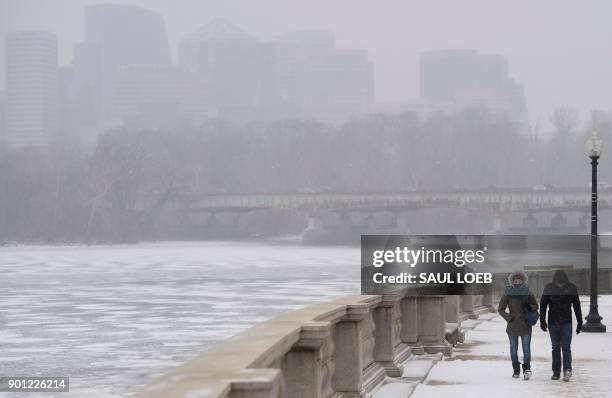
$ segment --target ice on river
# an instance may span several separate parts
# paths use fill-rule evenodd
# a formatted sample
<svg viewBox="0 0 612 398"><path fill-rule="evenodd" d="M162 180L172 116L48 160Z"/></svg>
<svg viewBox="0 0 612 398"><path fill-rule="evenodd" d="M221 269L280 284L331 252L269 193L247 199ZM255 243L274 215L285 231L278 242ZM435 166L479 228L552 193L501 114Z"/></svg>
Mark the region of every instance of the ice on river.
<svg viewBox="0 0 612 398"><path fill-rule="evenodd" d="M125 397L152 378L189 359L217 342L282 312L349 294L359 294L360 256L358 248L332 247L309 247L297 245L224 242L198 242L103 246L22 246L0 247L0 376L70 376L70 391L56 396L99 398ZM54 394L20 394L23 398L40 397L51 398Z"/></svg>

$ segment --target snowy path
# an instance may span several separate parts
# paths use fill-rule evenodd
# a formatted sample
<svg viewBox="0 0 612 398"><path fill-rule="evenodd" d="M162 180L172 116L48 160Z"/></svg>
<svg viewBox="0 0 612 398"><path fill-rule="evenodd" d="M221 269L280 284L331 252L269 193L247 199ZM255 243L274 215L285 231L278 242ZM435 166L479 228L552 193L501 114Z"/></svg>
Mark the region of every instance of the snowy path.
<svg viewBox="0 0 612 398"><path fill-rule="evenodd" d="M498 316L468 332L465 343L456 347L452 358L447 358L435 365L424 382L417 387L411 398L438 397L479 397L488 398L519 397L523 398L532 397L612 397L612 296L603 296L600 300L600 313L608 327L608 334L591 334L583 333L573 336L572 345L574 376L568 384L562 381L551 381L550 338L537 325L532 336L532 363L533 377L530 381L511 379L512 369L509 357L508 339L505 333L505 321ZM588 313L588 297L582 297L582 309L584 314Z"/></svg>

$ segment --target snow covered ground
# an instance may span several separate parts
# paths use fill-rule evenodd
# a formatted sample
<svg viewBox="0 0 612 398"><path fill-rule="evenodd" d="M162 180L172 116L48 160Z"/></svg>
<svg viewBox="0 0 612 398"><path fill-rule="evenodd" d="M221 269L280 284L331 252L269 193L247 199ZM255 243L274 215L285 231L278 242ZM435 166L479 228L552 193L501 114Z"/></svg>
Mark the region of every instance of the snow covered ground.
<svg viewBox="0 0 612 398"><path fill-rule="evenodd" d="M483 322L467 334L465 343L456 347L453 356L437 363L432 369L425 381L416 388L412 398L439 397L480 397L484 398L551 397L612 397L612 296L601 296L599 310L609 328L606 334L588 333L574 334L572 342L573 366L574 375L569 383L561 381L551 381L551 348L549 336L539 328L539 324L535 327L532 337L532 363L533 377L529 381L511 378L512 370L509 354L509 344L505 329L505 322L499 315L487 322ZM587 297L582 297L582 309L584 314L588 314L589 302Z"/></svg>
<svg viewBox="0 0 612 398"><path fill-rule="evenodd" d="M67 247L0 247L0 376L70 376L70 393L18 394L23 398L77 397L96 398L125 397L154 377L187 360L219 341L283 312L348 294L359 294L360 258L359 248L317 247L227 242L209 243L176 243L115 246ZM15 396L1 393L0 397Z"/></svg>

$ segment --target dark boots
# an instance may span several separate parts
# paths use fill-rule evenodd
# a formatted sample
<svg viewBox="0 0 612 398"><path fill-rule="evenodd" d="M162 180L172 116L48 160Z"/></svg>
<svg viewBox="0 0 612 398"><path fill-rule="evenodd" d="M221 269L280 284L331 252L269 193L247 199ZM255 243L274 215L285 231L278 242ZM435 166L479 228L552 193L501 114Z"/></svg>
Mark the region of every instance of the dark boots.
<svg viewBox="0 0 612 398"><path fill-rule="evenodd" d="M514 363L512 363L513 369L513 373L512 377L515 378L519 378L520 372L520 363L518 362Z"/></svg>
<svg viewBox="0 0 612 398"><path fill-rule="evenodd" d="M523 364L523 370L524 380L528 380L531 378L532 374L531 370L530 369L530 365L528 364Z"/></svg>

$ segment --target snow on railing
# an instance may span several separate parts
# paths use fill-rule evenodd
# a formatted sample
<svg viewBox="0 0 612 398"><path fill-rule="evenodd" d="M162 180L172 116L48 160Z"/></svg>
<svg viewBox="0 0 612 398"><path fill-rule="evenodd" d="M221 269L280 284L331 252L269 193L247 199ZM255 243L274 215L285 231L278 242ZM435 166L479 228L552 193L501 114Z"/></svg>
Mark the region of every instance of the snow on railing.
<svg viewBox="0 0 612 398"><path fill-rule="evenodd" d="M387 377L401 376L403 362L413 354L432 353L452 354L452 343L456 343L461 320L475 317L492 309L493 296L412 296L407 294L390 296L368 295L346 297L283 314L220 343L152 382L136 394L133 398L183 398L204 396L208 398L270 398L289 397L294 398L331 397L335 394L362 396L374 390Z"/></svg>
<svg viewBox="0 0 612 398"><path fill-rule="evenodd" d="M386 377L401 376L403 362L413 354L436 353L451 354L453 345L462 341L461 322L467 319L475 319L484 313L495 310L494 306L503 290L507 274L501 273L494 276L495 285L489 294L458 296L416 296L408 294L389 296L371 295L351 296L285 313L220 343L152 382L136 394L134 398L181 398L196 397L219 398L294 398L331 397L338 393L345 395L365 396L379 386ZM555 267L532 267L527 269L534 294L539 295L545 283L551 280ZM589 269L571 268L566 270L582 294L588 290ZM601 268L599 278L601 294L612 294L612 268Z"/></svg>

